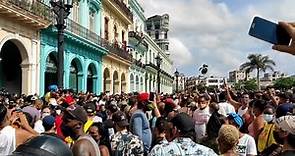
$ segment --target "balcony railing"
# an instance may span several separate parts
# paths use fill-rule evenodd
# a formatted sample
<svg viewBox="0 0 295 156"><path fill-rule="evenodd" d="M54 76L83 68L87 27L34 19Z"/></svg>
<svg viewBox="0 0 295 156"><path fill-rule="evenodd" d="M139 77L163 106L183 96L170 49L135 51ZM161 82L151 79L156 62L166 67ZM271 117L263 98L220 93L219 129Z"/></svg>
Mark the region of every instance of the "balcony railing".
<svg viewBox="0 0 295 156"><path fill-rule="evenodd" d="M120 0L109 0L115 2L116 5L120 8L121 8L121 9L127 16L129 20L133 21L133 15L129 8L125 5L127 4L125 4Z"/></svg>
<svg viewBox="0 0 295 156"><path fill-rule="evenodd" d="M139 67L144 68L146 66L139 60L133 59L133 64L134 64Z"/></svg>
<svg viewBox="0 0 295 156"><path fill-rule="evenodd" d="M158 70L158 68L154 63L150 62L149 64L146 64L146 66L149 66L157 70Z"/></svg>
<svg viewBox="0 0 295 156"><path fill-rule="evenodd" d="M9 7L13 7L19 11L21 11L20 9L24 10L30 13L43 19L43 20L52 21L53 17L53 13L51 11L50 7L45 4L39 0L4 0L0 0L0 3L9 5Z"/></svg>
<svg viewBox="0 0 295 156"><path fill-rule="evenodd" d="M122 58L131 62L132 62L132 55L128 53L125 49L120 47L118 44L114 43L108 43L110 42L104 39L102 39L102 42L103 46L107 48L111 54L113 54Z"/></svg>
<svg viewBox="0 0 295 156"><path fill-rule="evenodd" d="M104 47L106 46L102 43L102 39L99 35L94 32L93 32L79 24L70 19L67 19L66 26L66 30L67 30L73 33L86 39L91 41L100 46L104 46Z"/></svg>

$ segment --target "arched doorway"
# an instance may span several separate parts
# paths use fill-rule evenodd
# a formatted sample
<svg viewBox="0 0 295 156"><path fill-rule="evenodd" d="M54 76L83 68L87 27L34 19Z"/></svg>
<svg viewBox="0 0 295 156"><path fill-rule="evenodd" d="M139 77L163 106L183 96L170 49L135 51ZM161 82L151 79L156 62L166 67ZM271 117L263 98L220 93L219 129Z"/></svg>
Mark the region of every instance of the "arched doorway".
<svg viewBox="0 0 295 156"><path fill-rule="evenodd" d="M132 73L130 76L130 91L133 92L134 90L134 77Z"/></svg>
<svg viewBox="0 0 295 156"><path fill-rule="evenodd" d="M126 80L125 75L126 74L122 73L121 78L121 92L127 93L126 92Z"/></svg>
<svg viewBox="0 0 295 156"><path fill-rule="evenodd" d="M119 83L118 72L116 71L114 71L113 76L113 94L119 93Z"/></svg>
<svg viewBox="0 0 295 156"><path fill-rule="evenodd" d="M69 84L70 89L72 89L76 92L79 92L81 89L79 85L81 85L82 77L84 75L80 73L82 73L81 64L80 64L78 59L73 59L70 66Z"/></svg>
<svg viewBox="0 0 295 156"><path fill-rule="evenodd" d="M53 84L57 84L57 64L56 55L55 57L54 53L50 53L47 58L46 61L45 78L45 84L44 82L45 88L44 86L45 90L45 94L47 90L47 87Z"/></svg>
<svg viewBox="0 0 295 156"><path fill-rule="evenodd" d="M87 91L92 92L96 92L96 88L97 74L95 66L92 62L88 67L87 76Z"/></svg>
<svg viewBox="0 0 295 156"><path fill-rule="evenodd" d="M108 68L107 67L104 71L103 76L103 86L104 92L110 92L111 80L110 76L110 72Z"/></svg>
<svg viewBox="0 0 295 156"><path fill-rule="evenodd" d="M11 41L6 41L1 49L0 56L0 88L4 88L10 93L16 93L20 94L22 90L22 72L21 65L22 59L20 51L16 45Z"/></svg>

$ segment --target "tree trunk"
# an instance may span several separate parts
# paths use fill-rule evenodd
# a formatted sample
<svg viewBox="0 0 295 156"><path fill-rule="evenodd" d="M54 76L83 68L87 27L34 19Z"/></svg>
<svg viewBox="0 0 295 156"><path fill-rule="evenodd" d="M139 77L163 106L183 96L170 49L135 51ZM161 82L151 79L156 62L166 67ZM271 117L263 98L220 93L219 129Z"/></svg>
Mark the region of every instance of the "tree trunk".
<svg viewBox="0 0 295 156"><path fill-rule="evenodd" d="M261 69L257 68L257 88L260 92L260 70Z"/></svg>

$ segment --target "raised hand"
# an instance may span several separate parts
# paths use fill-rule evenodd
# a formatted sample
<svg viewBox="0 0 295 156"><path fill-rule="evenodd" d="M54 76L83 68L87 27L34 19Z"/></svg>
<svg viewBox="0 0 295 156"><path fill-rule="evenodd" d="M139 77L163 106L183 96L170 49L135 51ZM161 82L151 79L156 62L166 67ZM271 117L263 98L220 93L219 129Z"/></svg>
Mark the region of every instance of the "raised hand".
<svg viewBox="0 0 295 156"><path fill-rule="evenodd" d="M295 55L295 23L289 23L283 22L279 22L279 25L283 27L288 33L292 39L291 44L289 45L275 45L272 47L275 51L276 50L287 53L294 55Z"/></svg>

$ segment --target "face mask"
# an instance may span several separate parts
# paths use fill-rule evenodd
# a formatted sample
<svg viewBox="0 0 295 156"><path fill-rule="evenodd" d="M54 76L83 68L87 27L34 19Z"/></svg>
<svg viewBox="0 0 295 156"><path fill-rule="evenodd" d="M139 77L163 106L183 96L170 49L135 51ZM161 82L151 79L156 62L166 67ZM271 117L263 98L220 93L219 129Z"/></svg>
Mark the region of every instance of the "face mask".
<svg viewBox="0 0 295 156"><path fill-rule="evenodd" d="M271 114L263 114L263 117L266 122L270 122L273 121L273 115Z"/></svg>
<svg viewBox="0 0 295 156"><path fill-rule="evenodd" d="M42 118L43 118L50 115L50 113L42 113Z"/></svg>
<svg viewBox="0 0 295 156"><path fill-rule="evenodd" d="M284 140L285 139L281 138L280 139L279 132L274 131L273 134L273 136L276 142L279 144L283 145L284 144Z"/></svg>
<svg viewBox="0 0 295 156"><path fill-rule="evenodd" d="M59 115L61 114L61 110L56 110L56 114Z"/></svg>

